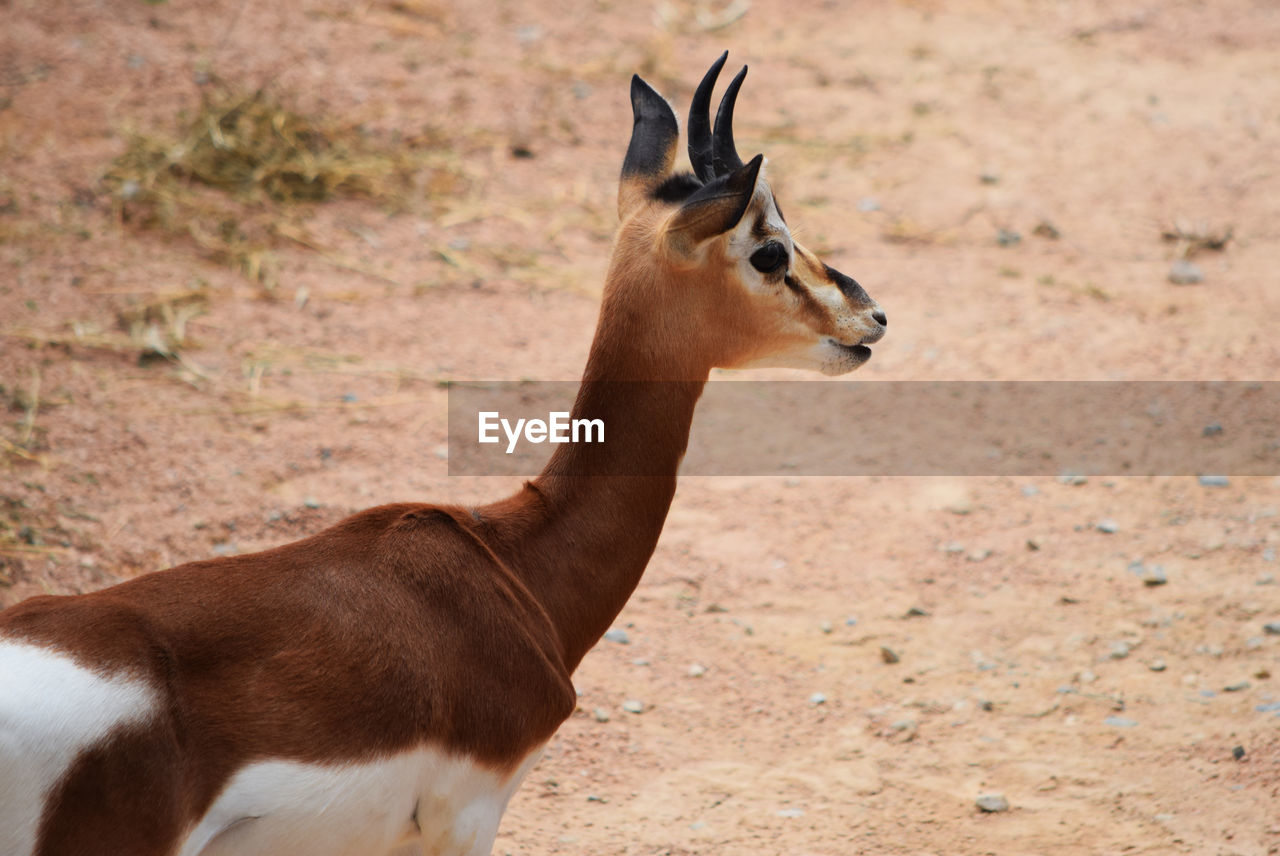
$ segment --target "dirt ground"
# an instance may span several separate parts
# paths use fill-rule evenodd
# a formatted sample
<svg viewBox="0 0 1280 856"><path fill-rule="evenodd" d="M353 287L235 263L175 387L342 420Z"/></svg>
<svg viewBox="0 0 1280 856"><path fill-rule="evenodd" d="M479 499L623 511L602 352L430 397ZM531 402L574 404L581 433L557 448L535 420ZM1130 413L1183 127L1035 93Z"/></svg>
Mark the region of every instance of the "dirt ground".
<svg viewBox="0 0 1280 856"><path fill-rule="evenodd" d="M1269 0L1202 2L713 2L313 0L174 2L0 0L0 498L0 606L40 592L79 592L198 557L255 550L310 533L363 506L410 499L469 502L508 493L516 479L447 477L444 379L576 379L586 357L614 225L615 180L630 130L627 79L637 70L679 106L719 51L752 66L738 108L738 148L769 155L775 190L805 243L867 287L892 321L870 364L848 379L1280 379L1280 10ZM1280 639L1263 628L1280 617L1280 479L1269 475L1205 487L1194 478L719 478L682 480L664 535L639 591L618 620L629 643L601 642L575 675L582 702L510 806L495 854L1280 854ZM359 126L373 138L431 140L450 186L410 183L403 206L348 199L307 208L303 236L270 247L271 288L211 257L192 239L124 223L102 179L135 130L171 130L214 77ZM140 360L149 323L173 340L170 359ZM1171 265L1188 253L1204 281L1172 284ZM1168 584L1147 587L1129 564L1162 565ZM175 317L172 308L197 291L203 315ZM1001 793L1008 810L980 812L976 799ZM1224 249L1201 248L1185 236L1225 236Z"/></svg>

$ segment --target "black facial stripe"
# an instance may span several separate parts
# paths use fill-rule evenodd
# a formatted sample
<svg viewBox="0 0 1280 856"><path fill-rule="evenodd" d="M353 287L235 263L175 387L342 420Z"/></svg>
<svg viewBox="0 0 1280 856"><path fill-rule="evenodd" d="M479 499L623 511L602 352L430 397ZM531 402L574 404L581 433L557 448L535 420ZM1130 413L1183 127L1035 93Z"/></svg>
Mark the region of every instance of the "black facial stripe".
<svg viewBox="0 0 1280 856"><path fill-rule="evenodd" d="M864 289L853 279L829 266L824 264L824 270L830 280L835 284L849 301L868 302L869 298Z"/></svg>
<svg viewBox="0 0 1280 856"><path fill-rule="evenodd" d="M803 305L806 312L818 318L824 317L824 310L813 295L796 279L789 272L784 278L784 283L799 299Z"/></svg>

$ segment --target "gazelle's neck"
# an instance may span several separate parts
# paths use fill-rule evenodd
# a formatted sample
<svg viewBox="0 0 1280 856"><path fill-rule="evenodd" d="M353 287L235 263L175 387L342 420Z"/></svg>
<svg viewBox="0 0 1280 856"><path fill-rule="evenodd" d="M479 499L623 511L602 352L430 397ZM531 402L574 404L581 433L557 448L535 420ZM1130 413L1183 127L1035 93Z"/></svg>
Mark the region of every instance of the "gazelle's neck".
<svg viewBox="0 0 1280 856"><path fill-rule="evenodd" d="M606 293L597 330L572 415L573 419L600 419L605 425L605 443L560 445L540 476L525 490L541 513L523 546L531 563L526 582L547 610L562 639L567 666L572 670L614 620L635 588L655 548L675 492L677 471L686 448L695 407L710 369L680 353L684 319L672 311L666 318L634 303L655 298L647 283L615 283Z"/></svg>

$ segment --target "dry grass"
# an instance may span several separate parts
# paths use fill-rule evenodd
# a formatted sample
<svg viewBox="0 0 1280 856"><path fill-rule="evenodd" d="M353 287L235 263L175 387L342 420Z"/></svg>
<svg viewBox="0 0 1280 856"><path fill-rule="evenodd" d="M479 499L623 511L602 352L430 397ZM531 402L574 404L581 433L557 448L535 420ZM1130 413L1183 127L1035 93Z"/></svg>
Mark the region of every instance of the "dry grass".
<svg viewBox="0 0 1280 856"><path fill-rule="evenodd" d="M113 162L104 177L117 218L128 227L190 238L207 256L235 268L270 291L277 283L272 249L286 241L297 244L309 206L336 198L367 198L395 210L407 209L418 192L434 198L456 194L461 177L439 157L439 140L427 138L386 141L370 137L357 126L293 111L274 95L261 89L249 93L215 82L207 87L193 117L180 121L177 133L134 133L125 152Z"/></svg>

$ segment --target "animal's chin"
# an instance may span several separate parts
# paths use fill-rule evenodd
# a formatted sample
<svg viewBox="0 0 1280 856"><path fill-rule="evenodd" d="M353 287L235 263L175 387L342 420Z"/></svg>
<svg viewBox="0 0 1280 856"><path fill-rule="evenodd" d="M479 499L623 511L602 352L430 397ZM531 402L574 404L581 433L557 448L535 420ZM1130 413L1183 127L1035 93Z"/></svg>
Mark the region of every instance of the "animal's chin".
<svg viewBox="0 0 1280 856"><path fill-rule="evenodd" d="M824 361L821 369L824 374L835 376L848 373L860 367L870 359L872 352L870 348L862 344L848 345L829 338L823 341L825 348L831 352L830 357Z"/></svg>

